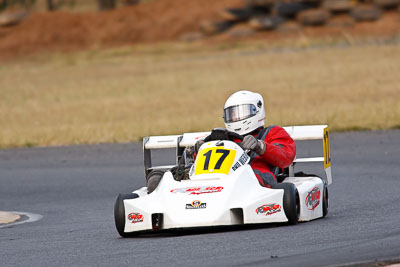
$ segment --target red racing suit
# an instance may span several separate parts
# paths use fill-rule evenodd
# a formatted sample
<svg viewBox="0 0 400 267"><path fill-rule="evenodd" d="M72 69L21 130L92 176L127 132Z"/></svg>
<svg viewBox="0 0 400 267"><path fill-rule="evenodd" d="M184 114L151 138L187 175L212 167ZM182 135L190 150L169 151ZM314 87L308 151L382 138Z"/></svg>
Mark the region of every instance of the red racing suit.
<svg viewBox="0 0 400 267"><path fill-rule="evenodd" d="M253 159L250 164L253 169L260 184L265 187L271 187L271 184L276 183L276 178L273 172L275 167L282 169L288 167L294 160L296 153L296 146L295 142L283 128L278 126L270 126L266 128L260 128L251 133L256 138L260 139L265 136L264 140L266 147L265 151L263 155L258 155L254 153Z"/></svg>

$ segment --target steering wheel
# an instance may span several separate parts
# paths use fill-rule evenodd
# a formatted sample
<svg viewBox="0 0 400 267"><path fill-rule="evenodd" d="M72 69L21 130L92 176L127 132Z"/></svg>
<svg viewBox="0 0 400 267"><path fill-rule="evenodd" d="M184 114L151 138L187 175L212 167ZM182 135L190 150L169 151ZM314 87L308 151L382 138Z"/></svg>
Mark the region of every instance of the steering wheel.
<svg viewBox="0 0 400 267"><path fill-rule="evenodd" d="M236 139L240 139L238 140L243 141L243 136L240 135L234 132L231 132L224 128L214 128L211 132L211 134L204 139L205 142L221 140L228 140L233 141Z"/></svg>

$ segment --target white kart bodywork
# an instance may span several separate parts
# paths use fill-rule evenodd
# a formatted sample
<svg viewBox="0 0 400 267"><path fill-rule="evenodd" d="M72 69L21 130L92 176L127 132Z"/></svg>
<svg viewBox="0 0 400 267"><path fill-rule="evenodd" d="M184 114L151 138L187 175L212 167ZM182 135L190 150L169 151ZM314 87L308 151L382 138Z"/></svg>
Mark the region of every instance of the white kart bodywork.
<svg viewBox="0 0 400 267"><path fill-rule="evenodd" d="M124 232L127 233L150 230L154 229L154 216L162 217L162 222L156 229L165 229L195 227L288 222L284 207L284 190L265 188L260 185L252 169L248 163L250 159L240 146L230 141L212 141L203 144L190 172L190 180L175 181L171 172L167 171L155 191L148 195L146 186L133 192L140 196L134 199L127 199L123 200L125 223ZM297 190L300 207L299 221L308 221L323 217L323 196L326 186L332 182L330 167L329 142L328 129L326 125L304 126L285 127L286 131L296 140L323 139L324 151L324 157L318 157L295 160L299 162L306 162L323 161L326 174L326 178L314 177L293 177L293 164L289 169L289 175L282 183L293 183ZM151 149L174 148L180 149L194 145L196 141L207 136L208 132L202 133L191 133L173 136L156 136L144 138L145 170L158 168L151 166ZM207 155L221 153L205 163L206 157L201 157L203 151L208 151ZM228 155L222 161L222 166L217 170L218 161L225 150Z"/></svg>

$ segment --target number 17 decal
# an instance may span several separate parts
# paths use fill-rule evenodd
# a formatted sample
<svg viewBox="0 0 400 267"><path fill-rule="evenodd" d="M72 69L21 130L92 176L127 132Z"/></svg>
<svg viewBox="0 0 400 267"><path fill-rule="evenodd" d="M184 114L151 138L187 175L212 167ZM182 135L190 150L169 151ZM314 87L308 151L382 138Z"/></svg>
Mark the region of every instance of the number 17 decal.
<svg viewBox="0 0 400 267"><path fill-rule="evenodd" d="M196 164L196 169L195 174L217 173L221 173L228 174L231 166L234 160L236 152L235 150L226 149L222 149L214 147L202 150L197 157Z"/></svg>
<svg viewBox="0 0 400 267"><path fill-rule="evenodd" d="M214 152L219 153L221 153L222 154L216 164L214 168L214 170L217 169L217 170L220 169L223 162L226 158L229 155L230 151L225 149L218 149ZM209 170L209 164L212 152L212 150L209 150L208 152L204 154L205 158L206 156L203 170Z"/></svg>

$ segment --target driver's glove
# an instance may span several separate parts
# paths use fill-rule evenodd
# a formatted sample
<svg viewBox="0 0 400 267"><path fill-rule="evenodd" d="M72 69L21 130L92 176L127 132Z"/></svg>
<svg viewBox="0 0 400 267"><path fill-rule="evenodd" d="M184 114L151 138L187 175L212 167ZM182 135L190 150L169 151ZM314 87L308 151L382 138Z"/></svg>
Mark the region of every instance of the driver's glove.
<svg viewBox="0 0 400 267"><path fill-rule="evenodd" d="M255 137L251 135L246 135L248 136L245 136L242 142L242 146L244 150L249 150L253 151L259 155L263 155L266 149L266 146L264 141L256 139Z"/></svg>

